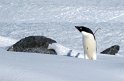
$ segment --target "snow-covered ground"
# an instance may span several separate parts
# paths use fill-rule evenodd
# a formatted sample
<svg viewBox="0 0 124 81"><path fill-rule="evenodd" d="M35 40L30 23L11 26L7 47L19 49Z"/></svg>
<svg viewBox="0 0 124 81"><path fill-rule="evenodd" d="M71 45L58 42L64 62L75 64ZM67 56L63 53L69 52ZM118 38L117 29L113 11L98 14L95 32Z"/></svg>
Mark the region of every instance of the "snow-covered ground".
<svg viewBox="0 0 124 81"><path fill-rule="evenodd" d="M85 60L83 59L78 59L70 57L51 55L45 55L26 53L20 53L8 52L3 49L0 49L1 52L0 57L0 81L123 81L124 79L124 68L123 70L124 65L123 61L124 57L120 56L111 56L99 55L98 60L96 61Z"/></svg>
<svg viewBox="0 0 124 81"><path fill-rule="evenodd" d="M4 0L0 0L0 81L123 81L124 79L124 31L123 33L124 27L124 11L123 7L124 1L122 0L94 0L90 1L84 0L42 0ZM94 61L87 60L71 57L52 55L39 54L35 53L21 53L6 51L7 47L10 46L22 38L32 35L41 35L49 37L56 40L59 43L71 49L80 50L83 54L82 38L81 34L75 28L76 25L82 25L90 28L94 31L101 27L95 34L97 42L97 50L98 60ZM120 49L118 54L114 56L106 55L101 55L100 52L109 47L116 44L120 45Z"/></svg>

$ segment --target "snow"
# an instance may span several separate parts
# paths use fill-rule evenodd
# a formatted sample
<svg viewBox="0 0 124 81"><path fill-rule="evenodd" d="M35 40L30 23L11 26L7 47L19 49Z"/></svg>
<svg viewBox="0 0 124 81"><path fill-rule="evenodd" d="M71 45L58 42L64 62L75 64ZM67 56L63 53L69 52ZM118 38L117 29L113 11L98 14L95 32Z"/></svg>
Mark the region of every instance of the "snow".
<svg viewBox="0 0 124 81"><path fill-rule="evenodd" d="M124 32L123 34L124 26L124 15L123 17L124 11L124 0L94 0L90 1L84 0L42 0L4 0L0 0L0 81L123 81L124 79ZM46 36L55 40L62 45L71 49L77 50L83 53L82 39L82 35L76 30L74 26L78 26L81 25L88 27L94 31L100 28L95 34L97 42L97 51L98 59L95 61L87 60L80 58L71 57L55 55L50 55L34 53L16 52L6 51L7 48L22 38L33 35L41 35ZM101 55L100 52L109 47L116 44L118 44L120 47L119 53L115 56L105 55Z"/></svg>
<svg viewBox="0 0 124 81"><path fill-rule="evenodd" d="M0 36L0 47L3 47L10 46L17 42L17 40L6 37Z"/></svg>
<svg viewBox="0 0 124 81"><path fill-rule="evenodd" d="M45 55L36 54L26 53L20 53L8 52L4 50L1 49L2 54L0 54L1 59L0 64L0 80L3 81L42 81L42 80L47 81L59 81L57 80L64 81L76 81L74 80L83 81L100 81L98 80L107 81L120 81L124 79L124 77L123 71L124 73L123 67L124 67L123 63L123 59L124 57L120 56L111 56L99 55L97 61L93 61L81 59L71 58L63 56Z"/></svg>
<svg viewBox="0 0 124 81"><path fill-rule="evenodd" d="M69 48L62 45L58 43L52 43L54 44L49 44L48 49L54 49L56 51L57 55L69 56L79 58L84 58L84 55L80 53L81 52L73 49L69 49Z"/></svg>
<svg viewBox="0 0 124 81"><path fill-rule="evenodd" d="M118 0L120 1L114 0L94 0L90 1L84 0L64 0L28 0L21 0L23 1L17 0L6 0L2 1L2 0L0 2L0 10L1 10L0 14L1 22L37 22L74 22L72 23L79 22L106 22L110 21L113 19L117 19L117 21L113 21L113 22L117 22L118 20L121 22L123 22L124 21L117 18L119 17L124 18L123 13L124 15L124 9L123 11L124 4L123 0Z"/></svg>

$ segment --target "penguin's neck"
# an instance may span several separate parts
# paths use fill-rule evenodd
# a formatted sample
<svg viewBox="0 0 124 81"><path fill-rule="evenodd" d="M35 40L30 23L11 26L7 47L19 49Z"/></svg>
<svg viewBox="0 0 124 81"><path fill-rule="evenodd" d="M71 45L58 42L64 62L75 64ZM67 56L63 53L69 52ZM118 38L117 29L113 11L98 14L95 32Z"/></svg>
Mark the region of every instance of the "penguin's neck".
<svg viewBox="0 0 124 81"><path fill-rule="evenodd" d="M95 41L95 36L93 34L85 32L81 31L83 32L81 32L84 38L90 39L94 39Z"/></svg>
<svg viewBox="0 0 124 81"><path fill-rule="evenodd" d="M93 35L87 35L89 36L83 35L82 36L83 40L86 41L94 41L95 39Z"/></svg>

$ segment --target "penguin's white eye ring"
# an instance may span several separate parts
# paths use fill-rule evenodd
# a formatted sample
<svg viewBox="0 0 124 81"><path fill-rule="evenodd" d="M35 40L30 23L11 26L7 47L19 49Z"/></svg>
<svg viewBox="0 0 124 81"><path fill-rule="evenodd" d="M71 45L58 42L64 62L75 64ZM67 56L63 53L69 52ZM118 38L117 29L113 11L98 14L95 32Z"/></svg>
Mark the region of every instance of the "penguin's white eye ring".
<svg viewBox="0 0 124 81"><path fill-rule="evenodd" d="M82 28L79 29L82 30Z"/></svg>

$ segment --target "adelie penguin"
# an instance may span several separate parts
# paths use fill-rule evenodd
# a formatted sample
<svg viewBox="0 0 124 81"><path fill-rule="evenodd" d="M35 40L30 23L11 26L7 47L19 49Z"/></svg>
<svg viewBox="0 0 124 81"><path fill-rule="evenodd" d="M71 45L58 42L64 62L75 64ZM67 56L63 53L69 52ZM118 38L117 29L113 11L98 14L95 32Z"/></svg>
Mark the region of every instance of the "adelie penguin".
<svg viewBox="0 0 124 81"><path fill-rule="evenodd" d="M77 30L78 29L80 31L83 36L83 43L84 53L84 57L85 59L96 60L97 59L96 50L96 40L94 34L91 29L88 28L83 26L75 26Z"/></svg>

